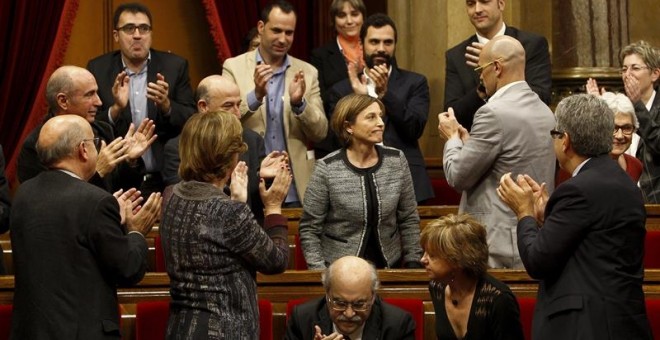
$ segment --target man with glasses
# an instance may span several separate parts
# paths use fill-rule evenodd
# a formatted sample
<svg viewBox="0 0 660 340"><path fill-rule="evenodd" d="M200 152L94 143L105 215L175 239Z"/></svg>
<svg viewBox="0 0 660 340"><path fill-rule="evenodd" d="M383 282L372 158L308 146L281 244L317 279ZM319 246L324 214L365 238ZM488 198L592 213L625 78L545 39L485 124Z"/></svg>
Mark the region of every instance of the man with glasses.
<svg viewBox="0 0 660 340"><path fill-rule="evenodd" d="M135 284L142 279L147 269L148 249L145 237L160 214L161 194L154 194L142 203L134 189L113 195L86 182L96 173L97 151L93 142L96 138L88 121L77 115L59 115L48 120L40 130L36 148L41 161L48 169L19 187L13 201L10 228L10 233L15 272L15 288L11 333L12 339L43 339L56 337L63 339L120 339L119 311L116 293L117 287Z"/></svg>
<svg viewBox="0 0 660 340"><path fill-rule="evenodd" d="M536 305L532 325L532 338L537 340L554 339L653 339L645 309L645 296L642 288L644 273L643 264L646 214L641 193L627 175L608 154L612 148L612 132L615 128L613 112L603 100L587 94L566 97L558 105L555 112L556 124L552 132L554 152L561 168L573 175L549 196L540 183L526 175L504 175L497 190L498 196L515 212L517 223L517 241L524 266L530 277L540 280Z"/></svg>
<svg viewBox="0 0 660 340"><path fill-rule="evenodd" d="M90 72L83 68L75 66L62 66L53 72L47 83L46 90L46 97L48 105L48 113L44 120L60 115L71 114L80 116L90 123L95 136L94 142L99 153L96 165L96 173L89 179L91 183L111 192L121 189L128 189L140 185L143 167L140 158L155 139L153 122L147 119L142 120L136 130L132 124L124 137L116 138L112 128L109 124L96 119L98 107L102 104L99 98L96 80ZM26 138L20 152L17 165L17 172L18 180L22 183L36 176L47 168L39 161L35 145L43 124L34 128Z"/></svg>
<svg viewBox="0 0 660 340"><path fill-rule="evenodd" d="M443 157L444 171L448 184L463 194L458 212L468 213L486 226L489 249L488 265L492 268L523 268L516 245L516 217L497 197L496 189L502 175L506 173L527 173L540 183L544 183L551 190L554 186L555 158L552 149L552 141L548 133L554 126L553 114L548 107L529 86L525 80L525 51L519 40L506 36L492 38L484 47L479 57L477 72L486 92L491 99L476 111L471 133L459 123L452 109L439 115L439 127L440 137L446 140Z"/></svg>
<svg viewBox="0 0 660 340"><path fill-rule="evenodd" d="M152 37L152 17L148 7L137 3L127 3L116 7L113 20L113 40L119 44L120 49L100 56L90 61L87 66L99 83L99 95L103 103L100 108L99 119L111 123L117 135L125 135L129 129L131 122L137 126L145 117L153 120L156 126L157 139L142 157L146 170L140 190L144 193L163 191L164 185L161 174L163 159L163 148L168 139L175 137L195 110L195 104L189 81L187 61L176 55L151 49Z"/></svg>
<svg viewBox="0 0 660 340"><path fill-rule="evenodd" d="M479 78L471 70L477 66L483 46L492 38L503 35L510 36L520 41L524 48L526 56L525 78L533 91L538 94L542 101L549 105L551 98L551 66L547 40L543 37L532 33L519 30L514 27L505 25L503 19L505 0L465 0L466 8L469 19L476 30L475 34L446 52L446 61L444 109L453 108L458 122L470 131L472 126L475 113L486 101L488 96L479 82Z"/></svg>
<svg viewBox="0 0 660 340"><path fill-rule="evenodd" d="M415 323L410 314L381 300L376 293L379 283L376 268L360 257L347 256L338 259L327 268L322 275L322 281L326 294L323 298L314 299L295 307L288 320L287 328L284 340L310 340L353 339L410 340L414 339Z"/></svg>

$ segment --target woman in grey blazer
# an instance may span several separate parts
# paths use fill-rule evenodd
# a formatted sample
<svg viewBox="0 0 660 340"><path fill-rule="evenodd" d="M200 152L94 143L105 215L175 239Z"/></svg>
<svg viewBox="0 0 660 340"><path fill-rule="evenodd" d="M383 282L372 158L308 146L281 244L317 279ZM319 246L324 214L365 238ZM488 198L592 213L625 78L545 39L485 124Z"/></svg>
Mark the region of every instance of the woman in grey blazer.
<svg viewBox="0 0 660 340"><path fill-rule="evenodd" d="M342 149L335 151L317 162L303 202L303 212L299 230L302 249L309 269L322 269L338 258L348 255L355 255L373 262L377 268L422 268L419 262L422 252L419 242L419 219L411 176L405 156L400 150L381 145L383 140L384 124L382 118L384 107L380 100L364 95L350 94L339 101L334 112L331 126L343 145Z"/></svg>

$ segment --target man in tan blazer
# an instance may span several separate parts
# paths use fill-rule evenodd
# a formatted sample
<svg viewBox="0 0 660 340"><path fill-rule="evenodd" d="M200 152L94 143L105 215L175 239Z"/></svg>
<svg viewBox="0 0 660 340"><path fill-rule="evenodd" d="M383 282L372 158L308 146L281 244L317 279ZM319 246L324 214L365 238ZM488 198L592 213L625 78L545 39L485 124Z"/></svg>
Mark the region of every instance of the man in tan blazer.
<svg viewBox="0 0 660 340"><path fill-rule="evenodd" d="M296 18L292 5L285 1L277 1L264 8L261 20L256 24L261 37L261 43L256 50L226 60L223 66L223 75L235 81L244 97L241 106L243 128L253 129L263 137L267 153L286 150L289 154L293 175L293 181L284 204L285 207L299 207L311 175L315 160L313 151L307 149L311 142L318 142L326 136L328 123L323 110L316 68L311 65L287 54L293 40Z"/></svg>

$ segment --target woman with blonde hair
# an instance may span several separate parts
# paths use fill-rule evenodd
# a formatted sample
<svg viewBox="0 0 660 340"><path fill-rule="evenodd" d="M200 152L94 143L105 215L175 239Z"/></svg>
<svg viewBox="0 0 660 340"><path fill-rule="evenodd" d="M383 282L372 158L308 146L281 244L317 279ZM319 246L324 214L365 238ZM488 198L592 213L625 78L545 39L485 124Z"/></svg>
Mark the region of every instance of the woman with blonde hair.
<svg viewBox="0 0 660 340"><path fill-rule="evenodd" d="M245 202L247 198L247 168L244 162L238 162L238 155L247 149L242 140L242 127L236 116L227 112L197 113L186 122L181 134L179 150L181 160L179 170L182 181L174 186L172 195L164 209L160 230L170 283L171 302L167 333L167 339L205 339L214 338L237 339L259 339L258 307L255 276L257 271L267 274L276 274L284 271L288 263L287 220L281 214L281 204L287 193L291 178L286 167L279 170L270 188L266 189L262 179L260 193L265 209L264 227L260 227ZM230 197L223 192L231 176Z"/></svg>
<svg viewBox="0 0 660 340"><path fill-rule="evenodd" d="M438 339L524 339L519 316L519 307L516 299L508 286L487 274L488 248L486 240L486 230L481 224L467 214L455 215L451 214L437 219L426 225L421 234L421 243L424 253L421 261L431 279L429 288L436 315L436 333Z"/></svg>
<svg viewBox="0 0 660 340"><path fill-rule="evenodd" d="M361 257L371 261L378 268L422 268L419 262L422 252L419 242L419 219L412 180L405 156L400 150L382 145L384 128L382 117L385 113L382 102L367 95L352 94L340 99L333 114L331 126L343 145L341 149L333 152L317 162L305 195L299 230L303 253L309 269L323 269L340 257L351 255Z"/></svg>

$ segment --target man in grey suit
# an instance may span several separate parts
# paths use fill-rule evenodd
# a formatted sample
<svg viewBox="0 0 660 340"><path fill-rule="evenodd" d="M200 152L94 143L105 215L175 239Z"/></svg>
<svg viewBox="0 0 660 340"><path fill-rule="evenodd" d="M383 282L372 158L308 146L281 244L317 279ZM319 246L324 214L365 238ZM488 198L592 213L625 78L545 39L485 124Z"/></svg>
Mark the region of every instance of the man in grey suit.
<svg viewBox="0 0 660 340"><path fill-rule="evenodd" d="M550 110L532 90L525 80L525 49L516 39L503 35L493 39L485 45L479 59L479 66L475 69L479 74L490 100L476 112L471 133L458 123L452 109L439 115L439 130L441 138L447 140L444 148L443 167L448 183L458 191L463 191L459 211L471 214L486 226L488 233L489 255L489 266L493 268L523 268L516 244L516 215L497 197L496 188L502 175L510 172L527 174L550 189L554 187L555 158L549 133L554 125L554 117Z"/></svg>

